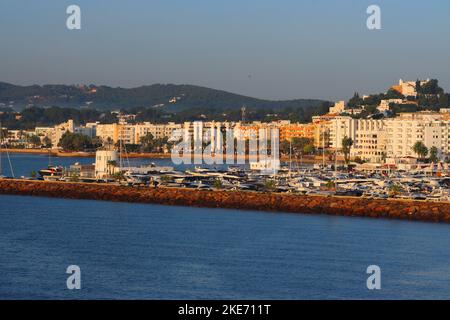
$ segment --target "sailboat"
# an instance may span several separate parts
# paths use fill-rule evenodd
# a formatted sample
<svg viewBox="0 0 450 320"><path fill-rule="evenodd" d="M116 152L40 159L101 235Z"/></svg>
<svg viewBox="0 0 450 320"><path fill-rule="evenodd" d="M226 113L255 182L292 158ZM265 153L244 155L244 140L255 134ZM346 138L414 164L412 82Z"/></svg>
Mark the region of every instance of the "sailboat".
<svg viewBox="0 0 450 320"><path fill-rule="evenodd" d="M47 168L46 169L42 169L38 171L40 176L44 178L44 180L57 180L61 178L63 174L63 167L59 166L52 165L51 162L51 153L49 149L49 163Z"/></svg>
<svg viewBox="0 0 450 320"><path fill-rule="evenodd" d="M3 177L2 170L2 149L1 151L2 145L2 135L3 129L2 131L1 122L0 124L0 179L6 178L5 177L4 175Z"/></svg>
<svg viewBox="0 0 450 320"><path fill-rule="evenodd" d="M1 151L3 140L3 130L0 121L0 178L5 178L7 177L3 175L2 168L2 149ZM15 177L11 161L10 159L8 150L6 150L7 158L9 163L11 175L13 178Z"/></svg>

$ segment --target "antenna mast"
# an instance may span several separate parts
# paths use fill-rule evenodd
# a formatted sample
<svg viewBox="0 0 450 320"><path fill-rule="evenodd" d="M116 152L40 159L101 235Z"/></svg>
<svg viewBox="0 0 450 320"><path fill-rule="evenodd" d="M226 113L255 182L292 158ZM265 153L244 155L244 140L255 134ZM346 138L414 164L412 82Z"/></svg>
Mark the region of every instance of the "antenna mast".
<svg viewBox="0 0 450 320"><path fill-rule="evenodd" d="M241 109L241 122L244 123L245 123L246 109L246 105L243 105Z"/></svg>

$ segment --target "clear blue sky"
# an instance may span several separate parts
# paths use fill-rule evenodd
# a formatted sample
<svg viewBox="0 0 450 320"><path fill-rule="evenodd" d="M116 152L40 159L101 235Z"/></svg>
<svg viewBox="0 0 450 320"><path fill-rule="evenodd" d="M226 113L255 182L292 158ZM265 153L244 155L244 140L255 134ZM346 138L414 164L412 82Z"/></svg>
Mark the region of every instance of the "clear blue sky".
<svg viewBox="0 0 450 320"><path fill-rule="evenodd" d="M380 92L399 79L438 78L445 89L450 92L450 1L388 0L204 0L141 0L42 0L36 1L14 0L1 0L0 5L0 80L17 84L74 83L90 83L129 87L157 83L196 84L262 98L277 99L304 98L347 99L356 91L362 94ZM82 30L70 31L66 29L66 6L77 3L82 9ZM366 8L371 4L378 4L382 10L382 31L369 31L366 27Z"/></svg>

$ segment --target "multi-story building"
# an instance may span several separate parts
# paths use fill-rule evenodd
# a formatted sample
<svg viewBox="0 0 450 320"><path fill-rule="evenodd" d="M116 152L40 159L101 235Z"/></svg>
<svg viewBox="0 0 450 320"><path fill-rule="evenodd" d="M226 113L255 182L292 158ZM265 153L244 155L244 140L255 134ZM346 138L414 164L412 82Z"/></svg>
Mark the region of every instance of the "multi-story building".
<svg viewBox="0 0 450 320"><path fill-rule="evenodd" d="M310 139L314 140L314 135L315 125L312 123L305 124L297 123L288 123L290 124L281 125L279 128L280 132L279 133L280 139L281 141L285 140L290 141L294 138L301 138L301 137Z"/></svg>
<svg viewBox="0 0 450 320"><path fill-rule="evenodd" d="M331 120L328 126L330 143L330 148L340 150L342 147L342 141L345 137L350 138L355 142L357 124L356 123L356 119L354 119L349 116L337 116Z"/></svg>
<svg viewBox="0 0 450 320"><path fill-rule="evenodd" d="M329 134L329 147L335 150L342 150L342 142L345 137L353 139L353 144L350 151L351 156L356 157L373 162L380 162L385 155L385 147L386 143L385 126L384 120L362 119L354 119L348 116L338 116L333 118L326 124Z"/></svg>
<svg viewBox="0 0 450 320"><path fill-rule="evenodd" d="M356 131L354 140L354 144L351 150L351 155L372 162L381 162L386 155L385 151L386 145L386 131L385 120L361 119L356 119Z"/></svg>
<svg viewBox="0 0 450 320"><path fill-rule="evenodd" d="M413 150L414 144L419 141L424 143L427 148L436 147L440 156L445 156L449 154L450 150L450 120L446 119L442 114L431 112L420 112L416 113L403 113L398 117L386 121L387 141L386 151L389 158L412 156L416 156Z"/></svg>
<svg viewBox="0 0 450 320"><path fill-rule="evenodd" d="M70 119L66 122L55 126L55 127L50 130L50 132L49 136L52 142L52 146L57 147L64 133L69 132L73 133L75 128L74 123L74 121Z"/></svg>
<svg viewBox="0 0 450 320"><path fill-rule="evenodd" d="M113 143L117 143L119 140L119 127L120 125L116 123L112 123L114 124L101 124L97 125L96 132L98 137L104 142L108 141L109 140L113 142Z"/></svg>
<svg viewBox="0 0 450 320"><path fill-rule="evenodd" d="M409 96L416 97L417 95L416 81L403 81L401 78L398 85L395 85L391 87L391 88L400 93L404 96L407 97ZM426 80L422 80L420 81L420 85L422 86L429 82L431 80L428 79Z"/></svg>
<svg viewBox="0 0 450 320"><path fill-rule="evenodd" d="M403 102L403 100L401 99L389 99L385 100L382 100L377 108L377 110L380 112L385 112L390 110L390 105L391 103L398 104L402 104Z"/></svg>
<svg viewBox="0 0 450 320"><path fill-rule="evenodd" d="M135 125L112 123L114 124L98 124L96 127L96 133L99 138L104 142L111 140L115 144L120 141L125 144L135 144Z"/></svg>
<svg viewBox="0 0 450 320"><path fill-rule="evenodd" d="M89 137L92 138L96 137L97 135L96 129L97 129L98 122L94 122L96 123L87 123L86 125L77 127L74 128L75 133L81 134Z"/></svg>
<svg viewBox="0 0 450 320"><path fill-rule="evenodd" d="M335 105L329 108L329 113L332 114L339 114L343 112L344 112L345 108L345 101L340 101L333 104Z"/></svg>
<svg viewBox="0 0 450 320"><path fill-rule="evenodd" d="M179 131L184 127L180 124L176 124L172 122L165 124L154 124L147 122L143 123L137 124L135 126L135 142L140 144L140 139L145 136L149 134L149 133L156 139L166 138L175 140L178 138L179 140L182 136Z"/></svg>
<svg viewBox="0 0 450 320"><path fill-rule="evenodd" d="M312 122L314 126L314 146L317 148L329 148L330 144L330 133L331 121L337 116L332 114L328 114L320 116L312 116Z"/></svg>

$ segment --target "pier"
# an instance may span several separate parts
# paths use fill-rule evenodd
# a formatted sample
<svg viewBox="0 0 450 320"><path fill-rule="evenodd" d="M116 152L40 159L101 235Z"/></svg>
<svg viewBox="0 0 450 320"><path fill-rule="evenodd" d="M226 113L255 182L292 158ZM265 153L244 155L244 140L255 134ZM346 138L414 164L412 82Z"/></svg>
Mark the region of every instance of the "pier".
<svg viewBox="0 0 450 320"><path fill-rule="evenodd" d="M419 201L395 199L371 199L356 197L344 197L267 192L219 190L215 191L178 188L127 187L123 186L98 183L81 183L37 181L14 179L0 179L0 194L94 200L185 206L238 209L309 214L326 214L330 215L398 219L435 222L450 222L450 202Z"/></svg>

